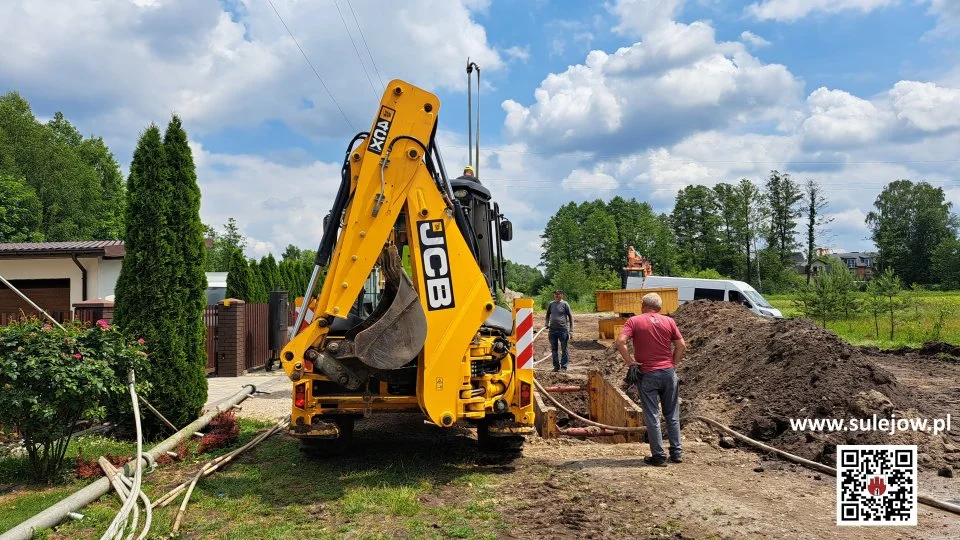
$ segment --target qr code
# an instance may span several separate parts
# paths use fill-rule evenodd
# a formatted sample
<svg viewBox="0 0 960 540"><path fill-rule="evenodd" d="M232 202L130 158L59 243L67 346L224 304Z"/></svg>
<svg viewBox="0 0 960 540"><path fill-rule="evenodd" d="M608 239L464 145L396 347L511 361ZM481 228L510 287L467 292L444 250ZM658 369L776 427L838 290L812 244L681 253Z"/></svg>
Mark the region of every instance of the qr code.
<svg viewBox="0 0 960 540"><path fill-rule="evenodd" d="M917 525L917 445L837 445L837 525L892 525L913 526Z"/></svg>

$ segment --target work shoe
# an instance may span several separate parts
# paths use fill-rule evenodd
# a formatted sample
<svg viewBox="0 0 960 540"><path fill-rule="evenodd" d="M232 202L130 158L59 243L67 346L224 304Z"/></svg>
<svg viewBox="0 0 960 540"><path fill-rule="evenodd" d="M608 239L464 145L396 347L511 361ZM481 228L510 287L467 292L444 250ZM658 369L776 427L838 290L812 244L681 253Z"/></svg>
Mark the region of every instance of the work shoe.
<svg viewBox="0 0 960 540"><path fill-rule="evenodd" d="M666 467L666 459L661 457L646 456L643 460L646 464L653 466L662 467Z"/></svg>
<svg viewBox="0 0 960 540"><path fill-rule="evenodd" d="M559 372L560 370L560 368L556 367L554 367L552 371L555 372Z"/></svg>
<svg viewBox="0 0 960 540"><path fill-rule="evenodd" d="M683 461L682 457L679 455L674 455L676 456L672 456L669 458L671 462L676 463L682 463Z"/></svg>

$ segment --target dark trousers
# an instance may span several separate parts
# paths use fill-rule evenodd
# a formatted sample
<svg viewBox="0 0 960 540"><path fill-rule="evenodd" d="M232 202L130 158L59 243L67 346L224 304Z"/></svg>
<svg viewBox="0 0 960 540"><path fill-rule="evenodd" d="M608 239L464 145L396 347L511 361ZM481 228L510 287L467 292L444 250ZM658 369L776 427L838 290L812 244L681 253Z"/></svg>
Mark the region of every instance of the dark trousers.
<svg viewBox="0 0 960 540"><path fill-rule="evenodd" d="M568 352L568 346L569 332L562 329L555 329L551 328L549 331L549 341L551 346L553 365L554 369L567 368L569 359ZM562 351L562 355L558 355L558 344Z"/></svg>
<svg viewBox="0 0 960 540"><path fill-rule="evenodd" d="M667 428L671 456L678 457L682 452L680 437L679 406L679 381L674 368L653 371L645 374L638 386L647 432L647 436L652 456L656 458L665 458L666 454L664 450L659 415L661 407Z"/></svg>

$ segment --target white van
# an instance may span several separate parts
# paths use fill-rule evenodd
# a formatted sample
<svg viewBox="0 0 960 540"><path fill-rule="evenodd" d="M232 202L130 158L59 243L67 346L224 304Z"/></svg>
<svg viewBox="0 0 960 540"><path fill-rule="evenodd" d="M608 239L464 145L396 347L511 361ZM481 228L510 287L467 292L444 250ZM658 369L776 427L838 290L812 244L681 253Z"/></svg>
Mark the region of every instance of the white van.
<svg viewBox="0 0 960 540"><path fill-rule="evenodd" d="M663 276L649 276L645 278L639 275L627 276L625 289L666 288L677 288L679 304L695 300L705 299L705 300L738 302L757 314L767 317L782 318L782 313L776 309L758 292L747 283L734 280L727 280L686 278Z"/></svg>

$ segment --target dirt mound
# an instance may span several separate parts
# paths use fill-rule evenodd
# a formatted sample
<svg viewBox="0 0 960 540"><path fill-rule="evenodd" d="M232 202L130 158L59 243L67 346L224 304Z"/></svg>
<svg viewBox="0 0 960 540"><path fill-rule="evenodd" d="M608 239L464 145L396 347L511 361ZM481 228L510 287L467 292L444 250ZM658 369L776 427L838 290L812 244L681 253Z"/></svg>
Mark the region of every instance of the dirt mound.
<svg viewBox="0 0 960 540"><path fill-rule="evenodd" d="M673 315L689 347L678 371L681 381L682 414L685 419L698 414L714 418L753 438L806 458L835 466L836 444L919 444L923 464L936 467L942 461L944 438L909 432L892 435L886 432L792 430L789 419L819 418L838 419L924 416L916 408L917 401L910 389L900 384L894 375L873 361L866 352L843 341L833 333L820 328L810 321L797 319L777 320L759 317L742 306L728 303L697 301L682 305ZM615 348L594 356L594 365L611 381L623 387L626 368ZM624 388L636 400L636 390ZM684 420L684 429L693 424Z"/></svg>

